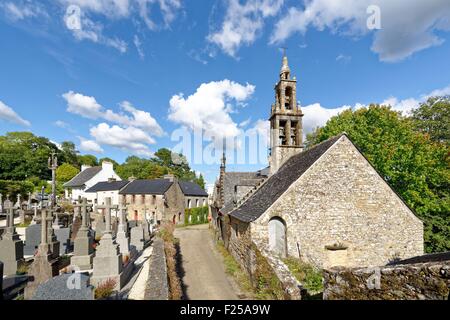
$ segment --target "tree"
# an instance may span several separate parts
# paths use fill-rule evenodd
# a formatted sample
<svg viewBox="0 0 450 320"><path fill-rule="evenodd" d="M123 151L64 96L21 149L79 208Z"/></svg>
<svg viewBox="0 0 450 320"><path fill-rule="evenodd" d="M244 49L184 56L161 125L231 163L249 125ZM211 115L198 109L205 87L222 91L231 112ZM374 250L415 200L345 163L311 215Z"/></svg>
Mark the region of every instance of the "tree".
<svg viewBox="0 0 450 320"><path fill-rule="evenodd" d="M385 106L372 105L367 108L363 108L353 111L349 109L330 119L324 127L316 129L314 133L307 136L309 146L316 144L340 133L345 131L366 157L382 176L415 212L425 225L425 247L427 252L434 252L450 250L450 187L449 148L444 144L431 140L430 135L416 130L415 120L407 117L403 117L398 113Z"/></svg>
<svg viewBox="0 0 450 320"><path fill-rule="evenodd" d="M78 160L78 156L79 152L76 149L76 147L74 143L70 141L65 141L61 143L61 148L62 154L64 158L63 160L67 163L77 167L79 166Z"/></svg>
<svg viewBox="0 0 450 320"><path fill-rule="evenodd" d="M68 163L64 163L57 168L56 173L56 180L60 182L65 182L69 181L79 173L80 171L79 169Z"/></svg>
<svg viewBox="0 0 450 320"><path fill-rule="evenodd" d="M204 178L202 174L200 174L198 178L195 178L194 182L199 185L202 189L205 189L205 183Z"/></svg>
<svg viewBox="0 0 450 320"><path fill-rule="evenodd" d="M450 140L450 95L445 97L431 97L425 102L420 104L419 108L412 111L412 118L414 121L414 125L416 129L428 134L433 141L442 142L449 146Z"/></svg>
<svg viewBox="0 0 450 320"><path fill-rule="evenodd" d="M47 138L34 136L31 132L9 132L4 136L0 136L0 179L15 180L24 180L33 176L43 180L49 180L51 176L47 161L52 152L56 152L59 159L64 159L64 156L54 143L50 142Z"/></svg>
<svg viewBox="0 0 450 320"><path fill-rule="evenodd" d="M79 155L78 157L78 161L80 165L88 165L92 167L94 166L98 166L98 162L97 158L93 155Z"/></svg>

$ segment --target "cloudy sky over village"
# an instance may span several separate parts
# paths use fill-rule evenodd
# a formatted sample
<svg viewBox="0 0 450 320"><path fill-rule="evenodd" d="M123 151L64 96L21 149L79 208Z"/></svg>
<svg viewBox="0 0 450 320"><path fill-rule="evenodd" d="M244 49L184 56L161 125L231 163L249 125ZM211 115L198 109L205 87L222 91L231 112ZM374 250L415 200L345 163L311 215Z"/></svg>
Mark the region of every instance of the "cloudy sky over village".
<svg viewBox="0 0 450 320"><path fill-rule="evenodd" d="M328 118L349 107L357 108L370 103L389 103L396 109L406 112L431 95L450 94L450 2L446 0L149 0L56 0L50 1L0 0L0 133L28 130L57 142L68 140L75 142L81 152L123 161L130 155L148 157L160 147L176 147L180 127L189 132L203 128L206 137L235 137L246 131L263 132L274 98L273 86L277 82L282 56L280 47L286 47L292 73L298 80L297 97L303 107L305 133L325 123ZM369 30L366 22L372 13L366 10L372 5L380 7L381 29ZM205 174L209 184L213 183L219 166L193 163L192 168ZM230 165L231 170L249 170L262 167L265 163Z"/></svg>

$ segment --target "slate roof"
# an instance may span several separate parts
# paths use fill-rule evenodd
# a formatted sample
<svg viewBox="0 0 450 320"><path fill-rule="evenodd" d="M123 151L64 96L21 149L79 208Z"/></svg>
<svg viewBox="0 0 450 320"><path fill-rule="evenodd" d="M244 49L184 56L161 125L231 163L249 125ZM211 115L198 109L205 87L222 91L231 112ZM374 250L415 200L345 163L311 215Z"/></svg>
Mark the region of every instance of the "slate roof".
<svg viewBox="0 0 450 320"><path fill-rule="evenodd" d="M235 198L235 186L255 186L264 178L259 171L255 172L225 172L223 185L224 199L224 206L220 210L221 214L226 214L232 210L235 206L236 199Z"/></svg>
<svg viewBox="0 0 450 320"><path fill-rule="evenodd" d="M165 193L169 189L173 182L168 179L154 179L152 180L135 180L131 182L122 189L118 194L154 194L161 195Z"/></svg>
<svg viewBox="0 0 450 320"><path fill-rule="evenodd" d="M183 181L179 181L179 184L182 191L185 196L194 196L207 197L208 193L197 184L192 182Z"/></svg>
<svg viewBox="0 0 450 320"><path fill-rule="evenodd" d="M94 167L88 168L81 172L69 181L63 185L65 186L63 187L80 187L84 186L85 183L91 179L96 175L102 170L102 166L98 166Z"/></svg>
<svg viewBox="0 0 450 320"><path fill-rule="evenodd" d="M122 180L124 181L112 181L100 182L96 184L84 192L92 193L104 191L115 191L120 190L124 187L130 182L126 180Z"/></svg>
<svg viewBox="0 0 450 320"><path fill-rule="evenodd" d="M244 222L251 222L255 220L263 214L287 189L293 183L325 153L343 134L329 139L309 149L291 157L274 175L270 176L266 182L251 196L240 206L229 213L232 216Z"/></svg>

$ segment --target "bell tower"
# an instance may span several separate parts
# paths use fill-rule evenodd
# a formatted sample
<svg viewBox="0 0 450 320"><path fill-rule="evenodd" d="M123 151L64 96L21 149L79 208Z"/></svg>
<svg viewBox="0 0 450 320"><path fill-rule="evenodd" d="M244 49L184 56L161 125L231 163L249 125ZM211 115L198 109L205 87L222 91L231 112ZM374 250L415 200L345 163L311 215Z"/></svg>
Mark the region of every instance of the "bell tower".
<svg viewBox="0 0 450 320"><path fill-rule="evenodd" d="M303 114L297 101L296 96L296 88L297 82L295 77L291 78L291 74L287 57L284 53L280 73L280 79L275 88L275 102L271 108L271 114L269 119L270 123L270 155L269 160L270 170L270 174L275 173L282 166L284 162L292 156L299 153L303 150L303 145L302 120Z"/></svg>

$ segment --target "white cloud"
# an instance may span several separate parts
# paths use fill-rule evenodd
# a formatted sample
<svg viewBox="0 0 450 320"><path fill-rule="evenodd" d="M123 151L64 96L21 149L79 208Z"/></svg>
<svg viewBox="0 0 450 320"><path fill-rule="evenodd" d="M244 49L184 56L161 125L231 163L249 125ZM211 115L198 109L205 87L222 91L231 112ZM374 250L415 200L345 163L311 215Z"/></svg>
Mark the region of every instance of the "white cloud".
<svg viewBox="0 0 450 320"><path fill-rule="evenodd" d="M96 142L103 145L109 145L138 155L151 157L152 153L147 145L155 143L154 139L141 129L133 127L129 127L123 128L116 125L110 126L105 123L101 123L90 129L91 136L95 138Z"/></svg>
<svg viewBox="0 0 450 320"><path fill-rule="evenodd" d="M54 122L54 126L55 125L60 128L66 129L70 127L69 124L61 120L58 120Z"/></svg>
<svg viewBox="0 0 450 320"><path fill-rule="evenodd" d="M87 152L101 153L105 152L97 142L93 140L89 140L82 137L78 137L80 140L80 144L79 146L80 150Z"/></svg>
<svg viewBox="0 0 450 320"><path fill-rule="evenodd" d="M133 42L135 46L140 58L143 60L145 58L145 54L143 49L142 47L142 43L138 36L136 35L134 35L134 37Z"/></svg>
<svg viewBox="0 0 450 320"><path fill-rule="evenodd" d="M304 135L311 133L314 129L325 125L330 118L337 115L343 111L350 108L354 110L364 107L368 107L365 104L357 103L353 106L347 105L335 108L325 108L319 103L316 103L302 107L302 112L304 113L303 122L303 127ZM429 97L450 95L450 85L441 89L437 89L427 94L424 94L417 98L413 98L399 99L395 97L390 97L381 102L380 105L387 105L391 106L393 110L401 112L404 115L408 115L412 109L419 107L420 103L426 101Z"/></svg>
<svg viewBox="0 0 450 320"><path fill-rule="evenodd" d="M22 118L10 107L1 101L0 102L0 119L20 125L25 126L31 126L31 124L29 121Z"/></svg>
<svg viewBox="0 0 450 320"><path fill-rule="evenodd" d="M350 62L351 62L352 57L347 55L341 54L340 54L336 57L336 61L341 63L346 64Z"/></svg>
<svg viewBox="0 0 450 320"><path fill-rule="evenodd" d="M15 3L8 1L9 2L0 3L0 9L3 9L9 19L16 21L22 20L35 17L42 16L48 17L47 12L38 4L27 1L15 1Z"/></svg>
<svg viewBox="0 0 450 320"><path fill-rule="evenodd" d="M77 5L82 9L86 11L90 11L107 16L114 17L125 17L129 15L130 5L130 0L58 0L63 4L68 6L71 5Z"/></svg>
<svg viewBox="0 0 450 320"><path fill-rule="evenodd" d="M248 45L253 43L264 26L264 19L270 17L275 16L279 11L285 0L248 0L241 4L239 0L228 0L227 12L224 20L219 30L208 35L207 40L217 45L227 54L234 57L238 49L243 45Z"/></svg>
<svg viewBox="0 0 450 320"><path fill-rule="evenodd" d="M97 119L101 119L121 125L138 127L147 132L148 134L156 136L162 136L164 132L160 126L150 113L145 111L139 110L133 106L130 102L126 101L119 104L122 110L129 114L117 113L109 109L106 109L98 103L94 97L85 95L71 91L63 94L63 98L67 101L67 111L71 113L77 114L83 117L95 120Z"/></svg>
<svg viewBox="0 0 450 320"><path fill-rule="evenodd" d="M230 115L233 109L232 102L241 103L250 98L256 88L250 84L243 85L229 80L223 80L221 81L204 83L199 86L195 93L185 98L182 93L173 96L170 101L169 116L169 120L184 125L192 130L204 130L206 137L214 137L218 138L229 137L236 137L240 132L238 126L233 120Z"/></svg>
<svg viewBox="0 0 450 320"><path fill-rule="evenodd" d="M155 30L159 28L158 24L155 21L151 16L152 10L155 5L158 5L164 22L164 28L168 28L175 18L177 13L181 8L181 0L137 0L139 11L139 15L144 21L147 26L150 30Z"/></svg>
<svg viewBox="0 0 450 320"><path fill-rule="evenodd" d="M328 28L334 33L350 36L360 36L371 32L367 28L367 19L369 15L366 11L369 5L378 5L381 10L381 29L374 31L374 40L371 48L373 52L377 53L381 61L393 62L401 60L418 51L441 44L444 40L435 33L439 30L450 31L450 6L448 0L437 0L431 1L413 0L305 0L304 8L290 8L285 16L275 25L275 29L271 37L271 43L281 43L293 34L298 32L304 34L311 27L321 30Z"/></svg>

